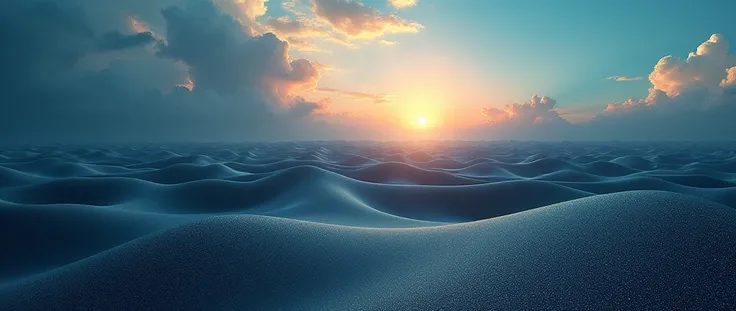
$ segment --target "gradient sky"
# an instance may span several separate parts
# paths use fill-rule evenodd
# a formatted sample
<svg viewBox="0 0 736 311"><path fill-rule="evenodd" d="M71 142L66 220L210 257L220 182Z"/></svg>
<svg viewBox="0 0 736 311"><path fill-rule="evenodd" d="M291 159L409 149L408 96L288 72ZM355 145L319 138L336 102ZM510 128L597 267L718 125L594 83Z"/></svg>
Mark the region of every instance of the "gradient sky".
<svg viewBox="0 0 736 311"><path fill-rule="evenodd" d="M721 33L731 38L736 31L732 13L736 11L736 1L701 1L696 4L691 1L642 1L638 0L606 1L563 0L559 1L459 1L421 0L418 5L398 11L401 17L423 24L424 28L417 34L390 34L385 37L398 43L392 46L367 46L357 50L335 47L330 55L311 53L306 56L350 72L346 74L325 74L319 85L370 93L383 93L422 97L421 93L434 92L445 101L457 101L472 108L503 105L517 101L523 101L536 94L549 96L556 99L562 108L578 113L580 118L592 117L610 103L646 96L650 84L647 77L658 60L667 55L684 57L713 33ZM362 1L387 12L396 12L384 1ZM619 82L604 79L613 76L642 77L637 81ZM268 2L269 11L281 15L279 1Z"/></svg>
<svg viewBox="0 0 736 311"><path fill-rule="evenodd" d="M663 139L672 140L731 139L736 115L736 62L729 39L736 36L732 15L736 8L734 1L569 1L309 0L133 0L120 2L89 0L8 0L0 4L0 38L6 42L0 50L0 63L4 69L0 93L0 131L7 133L0 141L157 140L430 139ZM418 118L426 119L428 126L418 126Z"/></svg>

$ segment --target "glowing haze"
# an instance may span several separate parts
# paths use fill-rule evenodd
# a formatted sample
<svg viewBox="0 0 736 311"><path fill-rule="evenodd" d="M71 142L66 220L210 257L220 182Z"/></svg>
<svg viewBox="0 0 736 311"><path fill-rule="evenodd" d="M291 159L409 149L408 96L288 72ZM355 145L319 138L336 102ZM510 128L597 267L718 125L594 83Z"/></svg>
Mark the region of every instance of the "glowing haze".
<svg viewBox="0 0 736 311"><path fill-rule="evenodd" d="M618 1L614 3L565 4L422 0L140 0L118 1L80 0L7 0L0 3L0 34L5 42L0 49L0 143L142 141L216 141L366 139L384 140L431 139L495 140L504 139L543 140L733 140L736 127L736 59L729 38L736 37L728 12L736 10L736 4L704 1L663 15L657 1ZM620 22L627 17L638 22Z"/></svg>

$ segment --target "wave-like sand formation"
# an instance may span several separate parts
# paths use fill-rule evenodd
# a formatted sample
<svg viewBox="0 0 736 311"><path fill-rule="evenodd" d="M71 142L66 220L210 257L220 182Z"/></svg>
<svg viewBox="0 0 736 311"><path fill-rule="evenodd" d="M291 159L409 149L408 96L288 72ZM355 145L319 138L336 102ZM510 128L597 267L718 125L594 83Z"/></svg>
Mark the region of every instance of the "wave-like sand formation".
<svg viewBox="0 0 736 311"><path fill-rule="evenodd" d="M83 148L45 147L6 148L0 154L0 310L457 310L686 309L731 310L736 308L736 148L736 144L630 143L428 142L424 143L316 142L306 143L95 146Z"/></svg>

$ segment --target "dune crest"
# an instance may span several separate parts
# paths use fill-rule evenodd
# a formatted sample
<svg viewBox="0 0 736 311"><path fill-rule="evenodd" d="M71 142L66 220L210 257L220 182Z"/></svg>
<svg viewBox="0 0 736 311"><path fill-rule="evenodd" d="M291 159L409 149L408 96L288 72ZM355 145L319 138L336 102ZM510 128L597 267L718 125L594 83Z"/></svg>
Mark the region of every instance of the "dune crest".
<svg viewBox="0 0 736 311"><path fill-rule="evenodd" d="M330 310L681 309L730 310L736 308L736 166L732 145L696 145L657 142L644 146L634 143L529 143L499 142L470 145L454 142L417 143L293 143L213 145L45 147L0 149L0 248L10 255L0 257L0 310L205 310Z"/></svg>

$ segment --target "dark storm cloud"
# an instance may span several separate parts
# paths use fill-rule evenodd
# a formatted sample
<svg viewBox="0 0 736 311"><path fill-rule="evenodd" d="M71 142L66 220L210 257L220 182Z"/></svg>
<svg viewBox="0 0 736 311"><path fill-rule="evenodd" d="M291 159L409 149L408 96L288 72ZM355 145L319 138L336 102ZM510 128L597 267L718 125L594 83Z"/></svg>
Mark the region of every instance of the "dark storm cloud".
<svg viewBox="0 0 736 311"><path fill-rule="evenodd" d="M204 0L189 0L187 5L160 8L166 38L156 45L157 53L137 48L152 44L156 39L152 32L124 33L125 29L104 27L110 25L125 25L130 17L119 14L108 15L121 20L111 21L97 16L91 20L104 20L104 23L90 23L88 16L97 12L85 11L84 1L10 1L0 3L0 37L13 44L4 45L0 52L0 64L3 68L0 89L0 140L7 142L60 141L171 140L229 140L305 138L296 128L307 127L318 133L323 126L307 120L312 114L326 111L324 103L312 103L290 95L294 91L313 87L319 79L319 69L305 59L289 60L288 44L271 34L254 36L231 16L221 13L211 2ZM185 82L187 72L195 85L195 89L174 88L172 77L180 72L179 83ZM106 58L106 52L119 51L126 53L122 59ZM90 70L89 63L103 63L102 69ZM162 82L170 81L168 89L161 89Z"/></svg>
<svg viewBox="0 0 736 311"><path fill-rule="evenodd" d="M154 43L156 40L151 32L145 32L129 35L125 35L116 31L110 32L103 35L98 39L97 46L100 51L110 51L121 50L131 48L139 47Z"/></svg>
<svg viewBox="0 0 736 311"><path fill-rule="evenodd" d="M292 87L307 87L316 85L319 78L319 71L308 61L301 59L290 62L288 55L288 44L270 33L259 36L253 36L236 20L219 12L212 5L202 2L184 9L177 7L171 7L161 11L166 22L167 44L161 48L160 55L184 62L189 65L191 76L197 88L211 90L224 94L232 93L245 86L259 87L271 92L289 92Z"/></svg>

